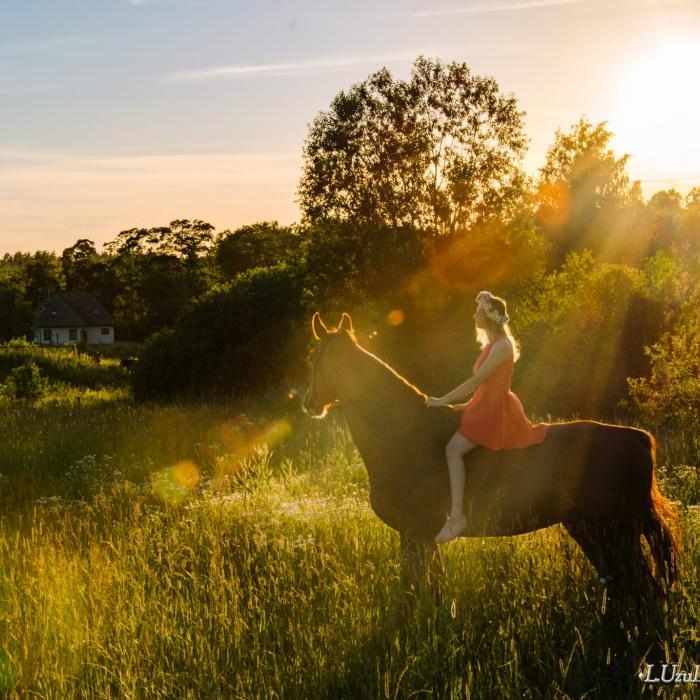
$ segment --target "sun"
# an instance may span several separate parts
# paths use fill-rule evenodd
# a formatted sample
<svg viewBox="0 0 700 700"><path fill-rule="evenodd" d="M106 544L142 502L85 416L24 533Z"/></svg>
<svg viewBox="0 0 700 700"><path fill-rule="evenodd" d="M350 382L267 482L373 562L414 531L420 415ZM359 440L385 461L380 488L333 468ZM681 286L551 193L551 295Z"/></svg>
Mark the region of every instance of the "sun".
<svg viewBox="0 0 700 700"><path fill-rule="evenodd" d="M637 177L647 180L691 181L700 179L700 133L698 117L700 113L700 91L697 86L697 77L700 73L700 39L676 38L660 43L627 65L622 71L616 93L616 104L609 126L616 136L614 144L617 151L629 153L633 158L632 165Z"/></svg>

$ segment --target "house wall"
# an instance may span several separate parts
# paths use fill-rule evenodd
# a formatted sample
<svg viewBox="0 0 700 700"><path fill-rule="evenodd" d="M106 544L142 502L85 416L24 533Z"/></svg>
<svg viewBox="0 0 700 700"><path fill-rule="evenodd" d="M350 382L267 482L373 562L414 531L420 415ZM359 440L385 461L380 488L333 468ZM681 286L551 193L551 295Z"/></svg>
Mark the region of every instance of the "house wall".
<svg viewBox="0 0 700 700"><path fill-rule="evenodd" d="M103 327L87 327L89 328L74 327L77 332L77 339L70 340L70 328L50 328L51 334L51 341L44 340L44 327L40 327L35 330L35 342L40 345L53 346L71 345L79 342L81 337L81 330L87 330L87 342L89 345L114 344L114 330L113 326L105 326L109 331L107 335L102 335L101 331Z"/></svg>
<svg viewBox="0 0 700 700"><path fill-rule="evenodd" d="M114 344L114 330L112 326L106 327L109 331L108 335L101 335L101 327L90 327L87 329L88 333L88 338L87 340L88 344L92 344L96 345L103 344Z"/></svg>

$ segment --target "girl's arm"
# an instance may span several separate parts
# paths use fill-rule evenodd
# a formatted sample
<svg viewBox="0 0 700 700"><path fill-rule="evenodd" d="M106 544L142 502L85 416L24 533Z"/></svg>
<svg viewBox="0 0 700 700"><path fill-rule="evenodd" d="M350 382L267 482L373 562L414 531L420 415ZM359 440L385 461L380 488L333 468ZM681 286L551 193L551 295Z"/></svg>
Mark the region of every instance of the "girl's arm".
<svg viewBox="0 0 700 700"><path fill-rule="evenodd" d="M488 357L474 375L454 389L438 399L428 398L426 404L429 406L439 406L464 397L470 394L476 390L480 384L493 374L496 369L505 361L511 357L513 352L512 346L509 340L505 338L496 342L489 353Z"/></svg>

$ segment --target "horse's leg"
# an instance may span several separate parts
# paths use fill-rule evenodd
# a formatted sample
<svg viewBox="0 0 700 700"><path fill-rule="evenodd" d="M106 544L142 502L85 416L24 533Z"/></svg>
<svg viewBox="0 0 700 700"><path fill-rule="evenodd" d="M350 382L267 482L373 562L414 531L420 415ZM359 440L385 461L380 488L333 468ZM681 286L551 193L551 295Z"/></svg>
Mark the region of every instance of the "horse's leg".
<svg viewBox="0 0 700 700"><path fill-rule="evenodd" d="M574 512L562 523L571 536L579 545L581 549L596 570L603 583L609 583L613 577L609 567L608 557L605 556L605 547L599 530L593 522Z"/></svg>
<svg viewBox="0 0 700 700"><path fill-rule="evenodd" d="M632 527L625 528L617 523L602 524L599 519L572 516L564 522L566 529L577 542L586 556L597 571L602 584L609 589L628 594L635 595L643 577L643 560L639 535Z"/></svg>
<svg viewBox="0 0 700 700"><path fill-rule="evenodd" d="M593 653L591 659L599 672L601 664L605 670L610 658L615 659L607 672L618 673L623 667L625 675L632 677L637 659L632 663L628 650L627 629L635 625L620 625L626 617L624 610L625 606L618 592L618 583L625 579L625 574L615 562L615 558L624 556L623 552L619 551L618 543L606 540L611 535L593 518L585 518L577 513L564 522L565 527L572 537L578 544L599 575L603 588L599 601L602 623L596 634L590 640Z"/></svg>
<svg viewBox="0 0 700 700"><path fill-rule="evenodd" d="M643 554L641 543L641 528L631 524L623 524L615 523L608 528L606 540L610 553L610 558L617 572L620 588L636 599L644 599L655 593L655 583L651 569Z"/></svg>
<svg viewBox="0 0 700 700"><path fill-rule="evenodd" d="M401 589L407 598L410 598L416 594L418 587L418 580L421 572L419 571L420 567L417 546L417 539L401 530L400 537Z"/></svg>
<svg viewBox="0 0 700 700"><path fill-rule="evenodd" d="M436 605L440 605L444 597L445 567L438 547L432 540L425 544L425 551L428 561L428 583L434 595L434 600Z"/></svg>
<svg viewBox="0 0 700 700"><path fill-rule="evenodd" d="M400 535L401 563L401 584L405 597L414 601L427 584L435 594L437 603L441 595L444 571L437 546L433 541L402 531Z"/></svg>

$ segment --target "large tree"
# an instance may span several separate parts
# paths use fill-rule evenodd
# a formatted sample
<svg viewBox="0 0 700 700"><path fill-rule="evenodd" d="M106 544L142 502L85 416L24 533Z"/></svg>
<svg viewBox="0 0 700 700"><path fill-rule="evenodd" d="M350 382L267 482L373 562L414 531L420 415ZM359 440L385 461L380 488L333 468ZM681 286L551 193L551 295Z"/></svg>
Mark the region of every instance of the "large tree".
<svg viewBox="0 0 700 700"><path fill-rule="evenodd" d="M497 216L506 217L518 208L526 179L519 165L526 146L522 116L512 95L501 93L495 79L473 75L465 63L447 64L420 56L414 63L409 80L395 79L385 67L335 97L329 109L320 113L311 124L303 150L304 166L299 188L299 201L305 217L311 221L330 219L390 227L413 226L437 236L466 230L471 225Z"/></svg>
<svg viewBox="0 0 700 700"><path fill-rule="evenodd" d="M292 227L280 226L277 221L268 221L243 226L232 232L227 230L221 233L215 248L215 258L219 267L226 277L231 278L249 269L256 267L264 267L298 258L302 255L303 237Z"/></svg>
<svg viewBox="0 0 700 700"><path fill-rule="evenodd" d="M206 254L209 250L213 242L213 226L205 221L184 219L171 221L169 226L146 229L134 228L120 232L115 240L106 245L106 250L113 254L137 254L154 253L160 255L173 255L186 261L188 265L195 266L198 258Z"/></svg>
<svg viewBox="0 0 700 700"><path fill-rule="evenodd" d="M95 266L97 262L97 252L93 241L86 239L79 239L74 245L63 250L61 257L61 266L65 280L66 287L69 291L90 290L95 287Z"/></svg>
<svg viewBox="0 0 700 700"><path fill-rule="evenodd" d="M545 233L551 242L554 262L559 264L570 251L588 249L613 260L639 258L646 251L646 241L632 238L637 228L634 223L641 213L642 205L640 184L631 181L626 169L629 155L618 157L610 147L612 132L607 129L605 121L595 125L582 117L568 132L556 131L553 145L548 150L544 165L541 169L537 192L537 212Z"/></svg>
<svg viewBox="0 0 700 700"><path fill-rule="evenodd" d="M24 296L35 307L46 299L52 293L62 288L60 263L54 253L47 251L37 251L26 258L23 273L25 287Z"/></svg>

